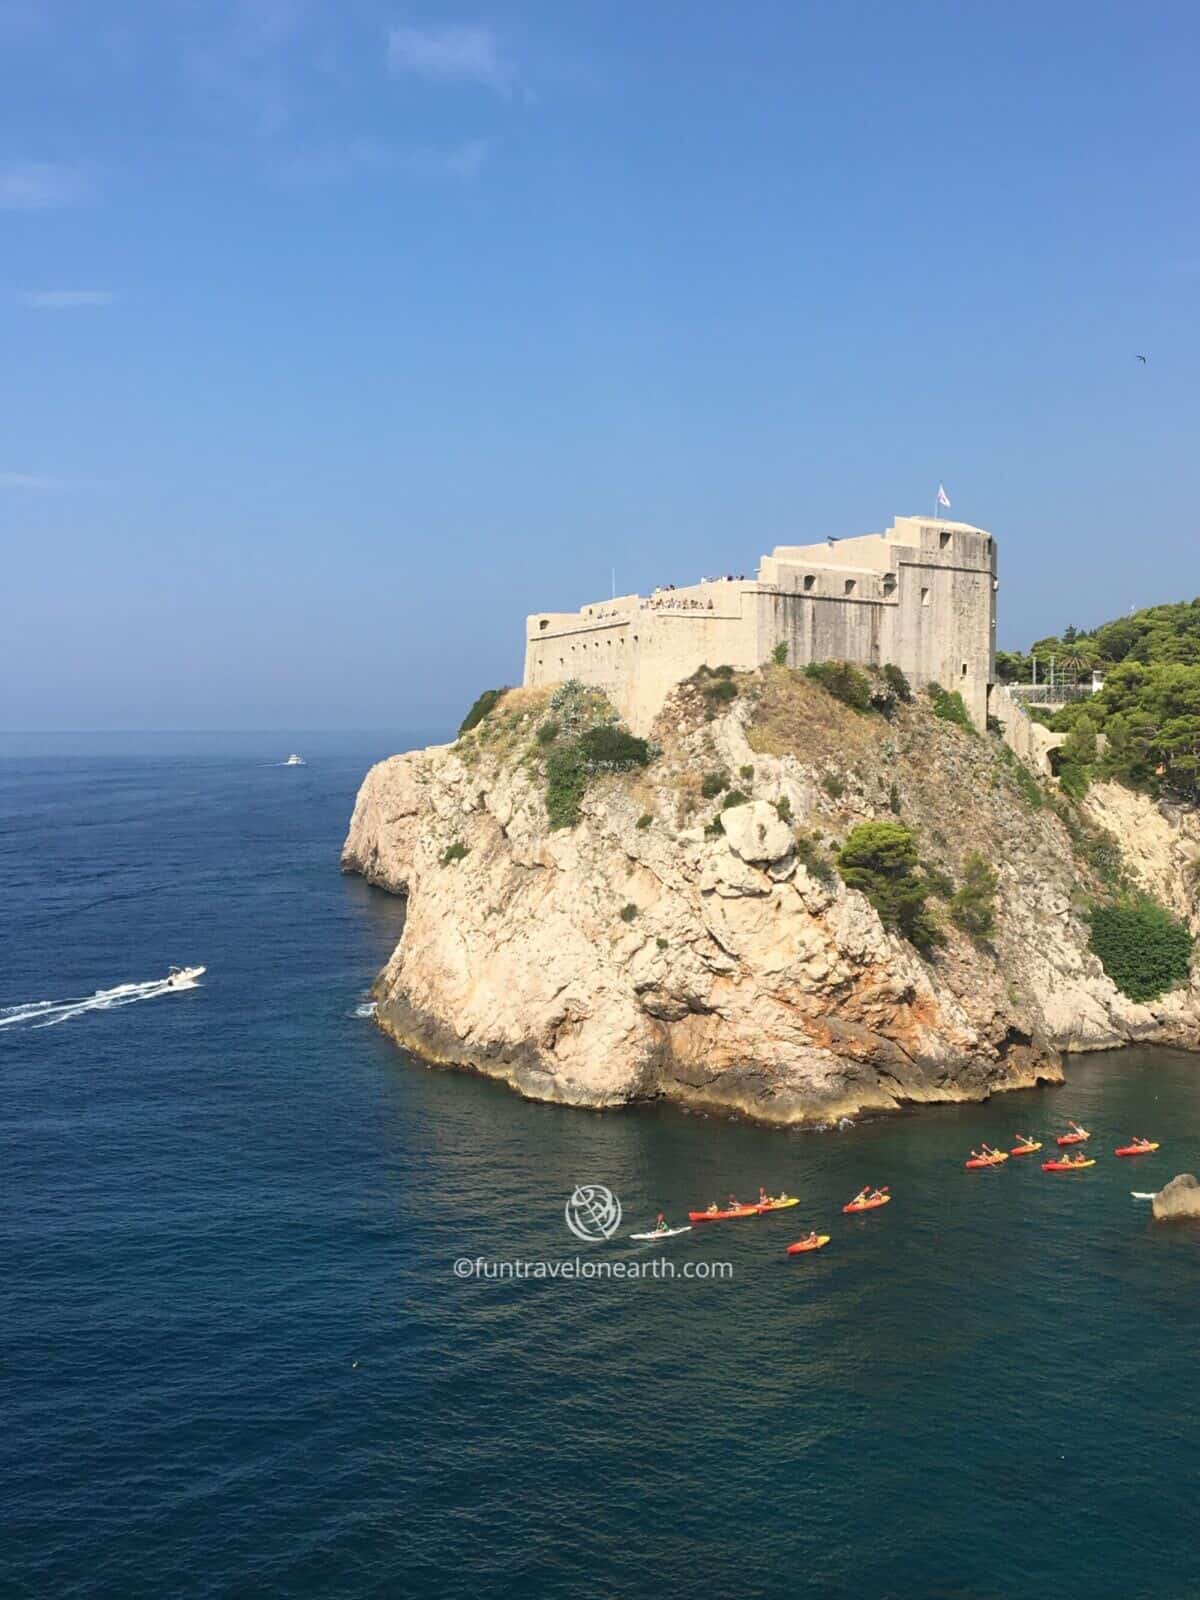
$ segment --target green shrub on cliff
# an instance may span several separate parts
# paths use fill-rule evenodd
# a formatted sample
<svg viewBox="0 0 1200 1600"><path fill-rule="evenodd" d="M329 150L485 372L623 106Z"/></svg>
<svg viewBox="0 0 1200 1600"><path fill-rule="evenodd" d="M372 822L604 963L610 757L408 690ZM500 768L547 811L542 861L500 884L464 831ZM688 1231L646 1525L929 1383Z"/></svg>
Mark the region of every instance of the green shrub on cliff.
<svg viewBox="0 0 1200 1600"><path fill-rule="evenodd" d="M804 669L806 677L817 682L832 696L856 711L865 713L871 708L872 698L871 684L867 675L858 668L848 663L839 661L810 662Z"/></svg>
<svg viewBox="0 0 1200 1600"><path fill-rule="evenodd" d="M961 695L958 691L948 692L939 683L933 682L927 686L927 692L931 700L935 716L953 724L972 734L976 732Z"/></svg>
<svg viewBox="0 0 1200 1600"><path fill-rule="evenodd" d="M891 663L886 663L881 670L885 681L898 700L907 703L912 701L912 690L908 679L902 670L897 666Z"/></svg>
<svg viewBox="0 0 1200 1600"><path fill-rule="evenodd" d="M574 827L580 819L582 803L591 779L601 774L628 771L647 766L659 752L658 748L620 726L609 701L600 693L573 682L561 685L549 701L558 725L554 743L540 745L544 751L545 803L551 830ZM649 814L639 826L649 826Z"/></svg>
<svg viewBox="0 0 1200 1600"><path fill-rule="evenodd" d="M962 883L950 899L950 915L955 924L974 937L984 938L993 931L995 923L995 895L998 884L998 875L983 856L976 851L966 858Z"/></svg>
<svg viewBox="0 0 1200 1600"><path fill-rule="evenodd" d="M798 860L816 881L827 887L834 883L837 875L832 861L821 845L821 836L815 833L811 835L798 835L795 842L795 853Z"/></svg>
<svg viewBox="0 0 1200 1600"><path fill-rule="evenodd" d="M1189 977L1192 939L1185 924L1147 895L1128 895L1113 903L1095 907L1090 914L1090 944L1109 977L1126 996L1141 1003L1152 1000Z"/></svg>
<svg viewBox="0 0 1200 1600"><path fill-rule="evenodd" d="M593 726L580 736L579 745L584 760L591 770L629 770L647 765L650 758L649 743L612 723Z"/></svg>
<svg viewBox="0 0 1200 1600"><path fill-rule="evenodd" d="M444 867L455 863L464 859L469 852L468 847L460 841L455 841L444 850L440 857L440 864Z"/></svg>
<svg viewBox="0 0 1200 1600"><path fill-rule="evenodd" d="M582 801L587 789L588 772L576 740L556 746L551 751L546 762L546 782L545 805L551 830L574 827L580 819Z"/></svg>
<svg viewBox="0 0 1200 1600"><path fill-rule="evenodd" d="M855 826L836 857L837 869L846 885L865 894L886 926L899 932L925 954L942 939L937 924L926 905L928 886L919 869L916 838L912 830L899 822L870 822Z"/></svg>
<svg viewBox="0 0 1200 1600"><path fill-rule="evenodd" d="M718 771L711 771L704 774L701 783L700 791L703 798L708 799L714 798L727 788L728 778L724 772Z"/></svg>
<svg viewBox="0 0 1200 1600"><path fill-rule="evenodd" d="M508 686L485 690L479 695L464 718L458 729L458 734L460 738L475 727L492 711L503 695L508 692Z"/></svg>

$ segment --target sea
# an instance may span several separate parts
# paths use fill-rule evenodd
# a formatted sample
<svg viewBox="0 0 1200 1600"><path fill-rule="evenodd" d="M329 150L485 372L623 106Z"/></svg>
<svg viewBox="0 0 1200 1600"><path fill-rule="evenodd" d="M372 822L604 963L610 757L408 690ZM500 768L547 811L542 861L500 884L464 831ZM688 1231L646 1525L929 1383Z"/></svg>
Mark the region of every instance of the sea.
<svg viewBox="0 0 1200 1600"><path fill-rule="evenodd" d="M1200 1058L1141 1047L1070 1060L1067 1085L801 1134L654 1106L598 1114L527 1103L497 1083L410 1060L374 1027L368 988L402 932L403 902L339 872L338 856L358 784L370 763L421 738L395 733L7 737L0 744L0 1593L7 1597L463 1597L661 1600L667 1596L944 1600L1031 1596L1173 1600L1200 1594L1196 1525L1200 1227L1154 1225L1139 1192L1200 1166ZM993 1172L963 1170L972 1145L1054 1136L1071 1117L1093 1129L1094 1168L1057 1178L1026 1157ZM628 1234L760 1185L799 1196L797 1208L638 1244ZM891 1204L859 1218L840 1208L864 1184L889 1185ZM1159 1155L1116 1161L1112 1148L1135 1133L1162 1140ZM611 1225L614 1210L571 1197L604 1187L623 1210L612 1238L575 1236ZM785 1245L813 1228L831 1237L821 1252L789 1258ZM165 988L168 963L207 967L193 986Z"/></svg>

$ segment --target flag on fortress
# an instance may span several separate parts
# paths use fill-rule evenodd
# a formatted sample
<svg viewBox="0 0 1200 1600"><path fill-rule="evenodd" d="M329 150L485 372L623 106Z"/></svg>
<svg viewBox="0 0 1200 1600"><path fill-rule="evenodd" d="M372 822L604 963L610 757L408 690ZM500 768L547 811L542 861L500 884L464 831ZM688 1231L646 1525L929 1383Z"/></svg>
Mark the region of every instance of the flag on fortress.
<svg viewBox="0 0 1200 1600"><path fill-rule="evenodd" d="M950 509L951 503L942 484L939 484L937 494L937 505Z"/></svg>

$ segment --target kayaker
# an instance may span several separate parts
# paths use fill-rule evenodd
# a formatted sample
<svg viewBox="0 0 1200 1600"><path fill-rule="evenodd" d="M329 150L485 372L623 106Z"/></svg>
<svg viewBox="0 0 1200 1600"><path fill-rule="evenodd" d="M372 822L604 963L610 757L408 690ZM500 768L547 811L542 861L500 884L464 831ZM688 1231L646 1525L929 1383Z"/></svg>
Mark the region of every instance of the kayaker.
<svg viewBox="0 0 1200 1600"><path fill-rule="evenodd" d="M709 1206L706 1211L710 1214L716 1214L719 1210L718 1204L714 1200Z"/></svg>
<svg viewBox="0 0 1200 1600"><path fill-rule="evenodd" d="M668 1231L668 1226L664 1214L660 1212L656 1220L655 1231L660 1232Z"/></svg>
<svg viewBox="0 0 1200 1600"><path fill-rule="evenodd" d="M742 1210L741 1202L734 1196L730 1193L727 1203L729 1209L734 1210Z"/></svg>
<svg viewBox="0 0 1200 1600"><path fill-rule="evenodd" d="M1032 1145L1035 1142L1030 1137L1017 1133L1016 1140L1017 1145L1023 1147Z"/></svg>
<svg viewBox="0 0 1200 1600"><path fill-rule="evenodd" d="M1071 1131L1076 1134L1085 1137L1089 1136L1087 1131L1074 1121L1068 1120L1068 1126Z"/></svg>
<svg viewBox="0 0 1200 1600"><path fill-rule="evenodd" d="M770 1203L770 1198L764 1186L760 1185L758 1200L759 1205L764 1205Z"/></svg>
<svg viewBox="0 0 1200 1600"><path fill-rule="evenodd" d="M877 1188L870 1193L869 1199L873 1201L877 1201L884 1198L885 1190Z"/></svg>
<svg viewBox="0 0 1200 1600"><path fill-rule="evenodd" d="M818 1240L818 1235L815 1230L810 1232L801 1242L807 1245L814 1245Z"/></svg>
<svg viewBox="0 0 1200 1600"><path fill-rule="evenodd" d="M870 1198L869 1186L863 1188L854 1198L851 1204L858 1205L864 1203Z"/></svg>

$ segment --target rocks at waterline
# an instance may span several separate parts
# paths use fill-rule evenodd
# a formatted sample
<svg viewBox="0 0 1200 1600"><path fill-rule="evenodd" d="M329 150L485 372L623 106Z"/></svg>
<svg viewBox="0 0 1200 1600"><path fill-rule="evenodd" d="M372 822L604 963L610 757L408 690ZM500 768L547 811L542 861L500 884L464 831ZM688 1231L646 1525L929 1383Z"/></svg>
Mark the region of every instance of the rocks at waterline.
<svg viewBox="0 0 1200 1600"><path fill-rule="evenodd" d="M1200 1219L1200 1181L1192 1174L1180 1174L1173 1178L1153 1198L1153 1213L1155 1221Z"/></svg>

